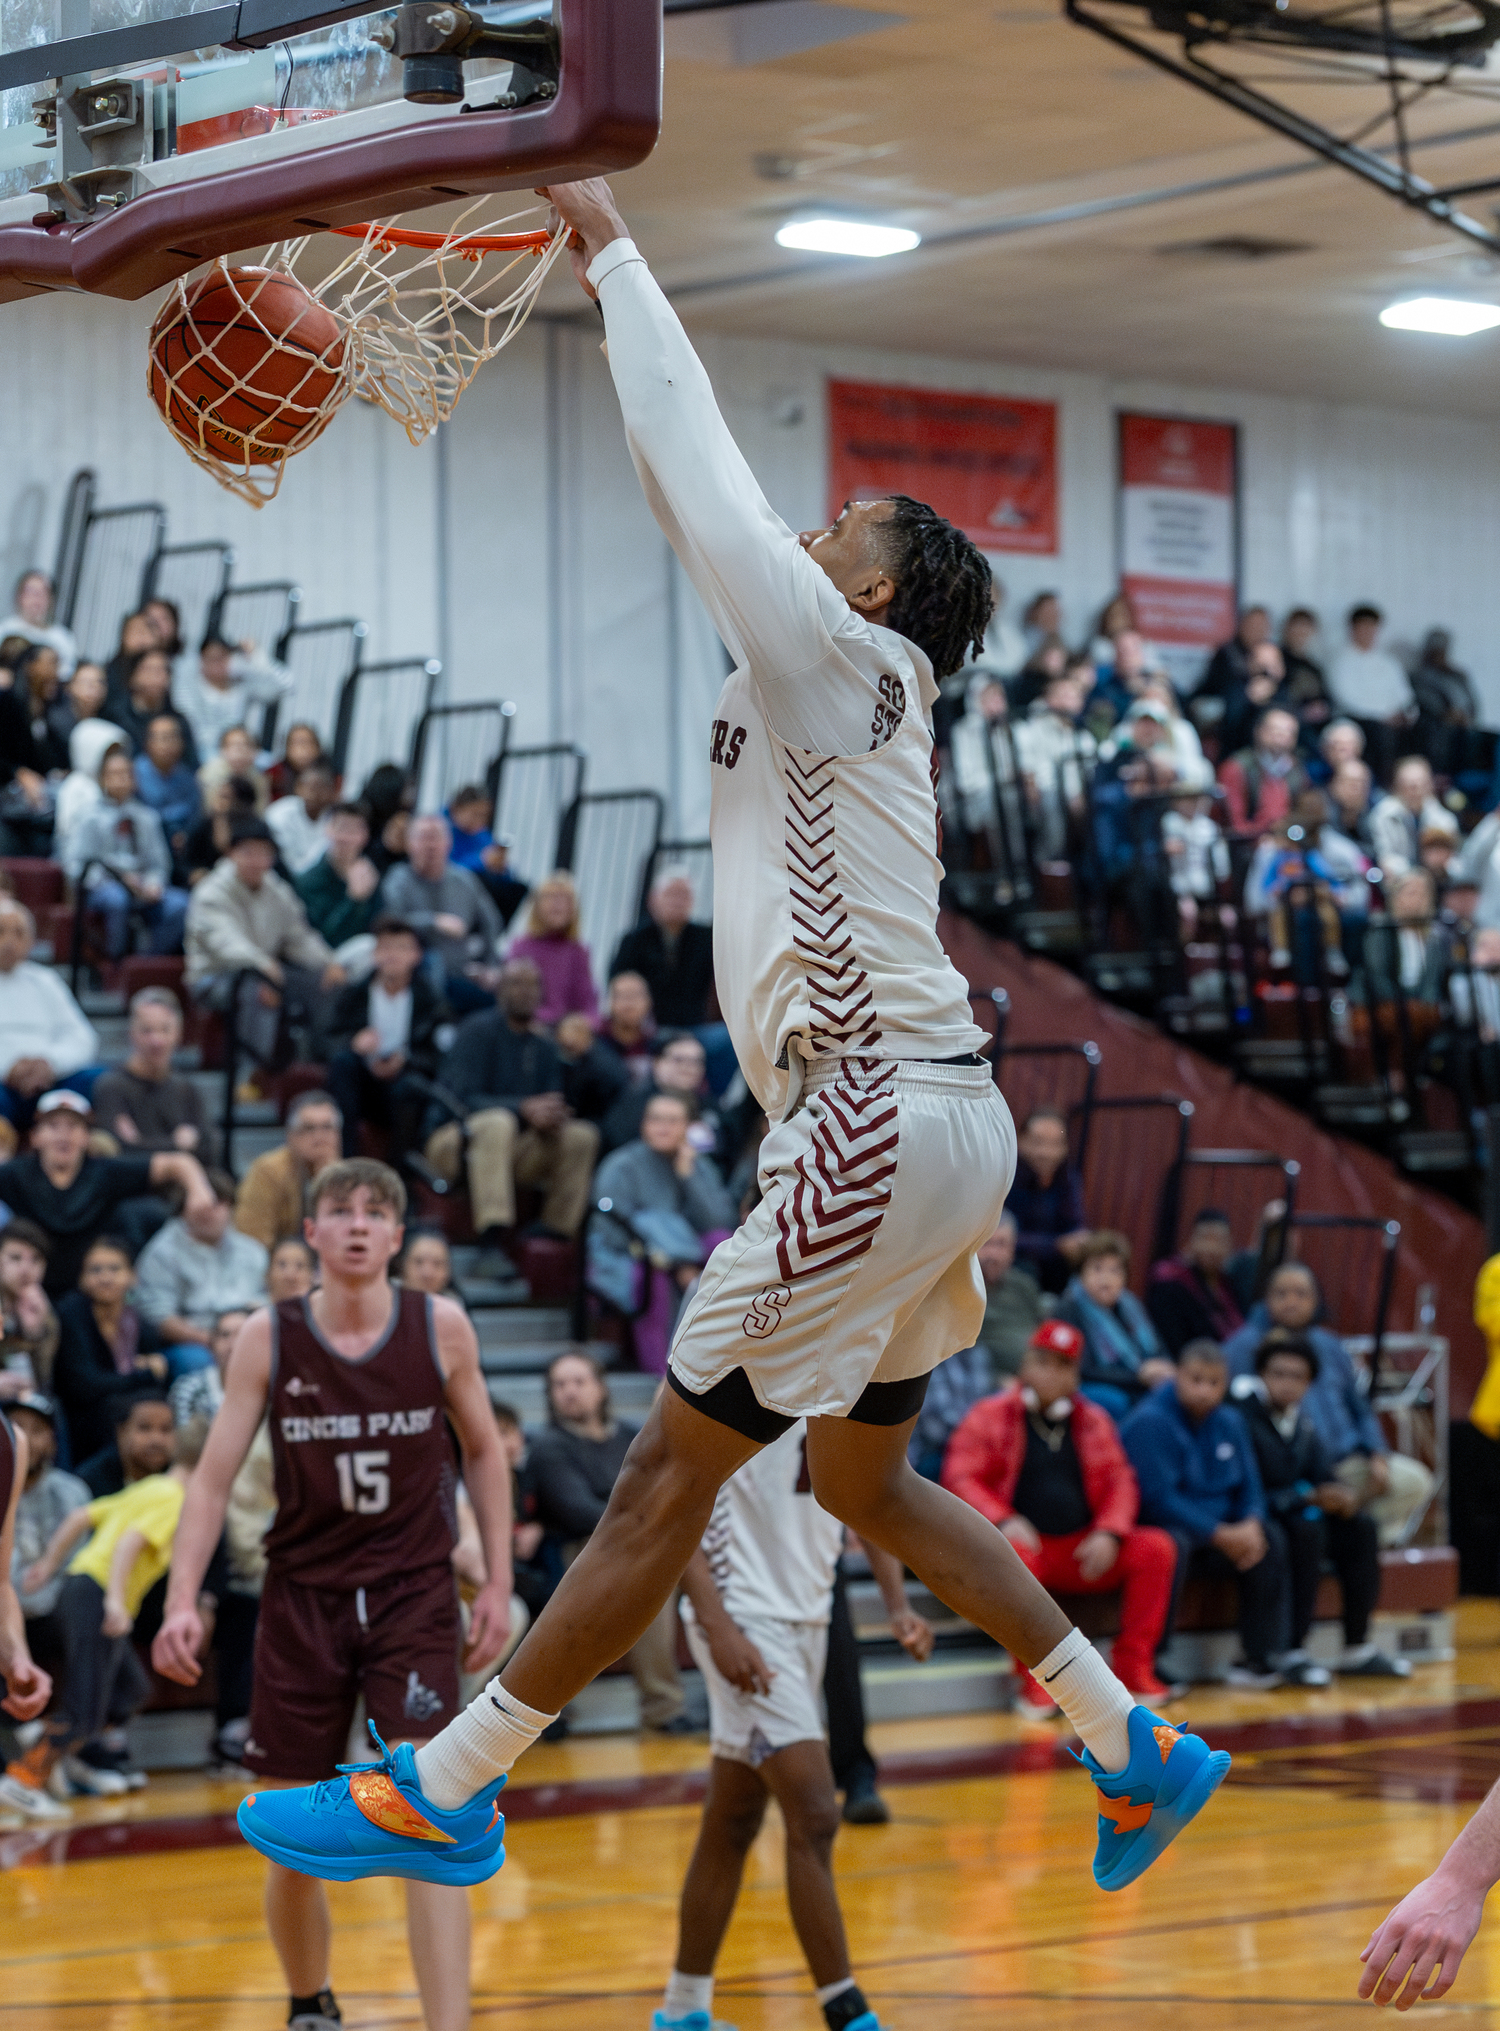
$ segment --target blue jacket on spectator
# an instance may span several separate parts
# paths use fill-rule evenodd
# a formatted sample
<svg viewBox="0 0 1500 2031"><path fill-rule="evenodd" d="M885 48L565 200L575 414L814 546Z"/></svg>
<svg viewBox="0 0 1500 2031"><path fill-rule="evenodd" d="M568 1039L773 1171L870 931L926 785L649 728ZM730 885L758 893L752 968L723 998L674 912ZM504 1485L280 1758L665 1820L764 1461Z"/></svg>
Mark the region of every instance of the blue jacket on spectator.
<svg viewBox="0 0 1500 2031"><path fill-rule="evenodd" d="M1055 1246L1058 1237L1086 1229L1089 1225L1084 1208L1080 1178L1075 1168L1066 1162L1055 1174L1050 1184L1042 1185L1024 1157L1017 1162L1015 1176L1004 1208L1017 1220L1017 1259L1032 1265L1044 1289L1057 1293L1063 1289L1072 1270Z"/></svg>
<svg viewBox="0 0 1500 2031"><path fill-rule="evenodd" d="M1354 1365L1340 1337L1327 1326L1313 1325L1303 1333L1318 1354L1319 1372L1304 1401L1306 1410L1330 1458L1336 1463L1355 1453L1387 1455L1389 1447L1376 1416L1359 1385ZM1266 1306L1259 1302L1251 1309L1244 1326L1222 1345L1232 1378L1253 1374L1256 1349L1274 1326Z"/></svg>
<svg viewBox="0 0 1500 2031"><path fill-rule="evenodd" d="M201 797L196 775L183 762L164 777L147 756L141 755L135 762L137 793L141 800L156 811L168 836L186 832L199 818L201 811Z"/></svg>
<svg viewBox="0 0 1500 2031"><path fill-rule="evenodd" d="M1244 1419L1225 1402L1196 1424L1179 1401L1174 1382L1168 1381L1159 1386L1124 1422L1119 1435L1139 1481L1141 1496L1140 1522L1180 1533L1196 1544L1208 1543L1219 1524L1266 1517L1264 1492Z"/></svg>

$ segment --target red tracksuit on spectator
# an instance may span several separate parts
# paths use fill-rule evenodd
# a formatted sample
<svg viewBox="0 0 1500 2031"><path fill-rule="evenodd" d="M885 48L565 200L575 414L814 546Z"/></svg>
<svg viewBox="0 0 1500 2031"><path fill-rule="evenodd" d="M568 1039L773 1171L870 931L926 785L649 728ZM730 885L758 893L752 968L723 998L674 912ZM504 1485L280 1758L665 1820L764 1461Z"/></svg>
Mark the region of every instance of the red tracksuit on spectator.
<svg viewBox="0 0 1500 2031"><path fill-rule="evenodd" d="M1140 1500L1137 1482L1109 1413L1074 1393L1063 1416L1051 1417L1023 1382L978 1403L952 1435L943 1466L942 1483L998 1526L1015 1516L1024 1515L1041 1537L1037 1549L1015 1542L1014 1549L1044 1586L1059 1594L1121 1593L1121 1630L1114 1643L1113 1669L1128 1689L1141 1694L1160 1691L1153 1663L1166 1623L1176 1563L1176 1547L1168 1532L1135 1525ZM1098 1530L1118 1539L1119 1557L1098 1579L1085 1579L1074 1557L1085 1538ZM1017 1661L1024 1705L1052 1705Z"/></svg>

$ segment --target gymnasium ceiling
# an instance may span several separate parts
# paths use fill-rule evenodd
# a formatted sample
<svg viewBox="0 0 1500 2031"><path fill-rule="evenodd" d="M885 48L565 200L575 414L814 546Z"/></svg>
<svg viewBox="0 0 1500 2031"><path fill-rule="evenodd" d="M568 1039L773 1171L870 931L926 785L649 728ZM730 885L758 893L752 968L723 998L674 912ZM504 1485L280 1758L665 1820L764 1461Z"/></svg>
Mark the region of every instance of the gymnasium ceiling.
<svg viewBox="0 0 1500 2031"><path fill-rule="evenodd" d="M1500 329L1463 341L1383 330L1375 318L1394 296L1462 294L1500 301L1500 262L1276 136L1065 20L1059 7L1030 0L773 0L668 20L664 138L650 163L620 179L617 192L640 239L688 322L726 332L994 359L1148 379L1479 413L1500 412ZM810 208L873 216L919 228L928 243L912 254L872 262L783 252L771 237L787 216ZM1500 138L1443 152L1444 179L1500 168ZM1245 237L1288 243L1292 250L1252 259L1199 251L1199 243Z"/></svg>

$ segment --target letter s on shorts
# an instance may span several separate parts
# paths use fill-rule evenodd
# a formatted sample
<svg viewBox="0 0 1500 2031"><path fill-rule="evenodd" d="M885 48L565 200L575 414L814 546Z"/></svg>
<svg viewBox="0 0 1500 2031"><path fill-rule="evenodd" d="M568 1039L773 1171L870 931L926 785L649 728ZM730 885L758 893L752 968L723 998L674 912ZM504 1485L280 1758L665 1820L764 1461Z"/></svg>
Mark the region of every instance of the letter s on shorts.
<svg viewBox="0 0 1500 2031"><path fill-rule="evenodd" d="M768 1287L754 1299L742 1323L742 1329L748 1338L767 1339L777 1330L791 1295L789 1288L785 1285Z"/></svg>

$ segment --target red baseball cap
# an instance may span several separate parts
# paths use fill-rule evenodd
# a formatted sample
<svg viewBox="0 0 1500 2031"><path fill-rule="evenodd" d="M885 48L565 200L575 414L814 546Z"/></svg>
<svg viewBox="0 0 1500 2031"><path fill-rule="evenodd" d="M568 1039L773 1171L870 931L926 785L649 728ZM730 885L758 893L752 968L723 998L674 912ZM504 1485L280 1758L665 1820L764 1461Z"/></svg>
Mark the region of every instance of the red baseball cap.
<svg viewBox="0 0 1500 2031"><path fill-rule="evenodd" d="M1027 1344L1030 1348L1072 1362L1080 1362L1085 1346L1084 1336L1078 1328L1060 1319L1049 1319L1037 1328Z"/></svg>

